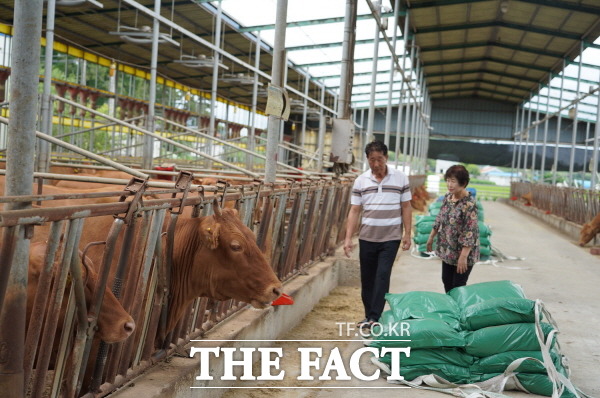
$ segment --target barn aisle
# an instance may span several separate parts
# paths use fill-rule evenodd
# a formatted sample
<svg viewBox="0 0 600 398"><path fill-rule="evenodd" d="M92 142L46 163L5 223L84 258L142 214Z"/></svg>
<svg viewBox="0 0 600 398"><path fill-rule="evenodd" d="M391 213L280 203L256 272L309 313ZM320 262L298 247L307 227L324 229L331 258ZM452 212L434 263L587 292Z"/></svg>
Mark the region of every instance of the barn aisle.
<svg viewBox="0 0 600 398"><path fill-rule="evenodd" d="M571 364L573 383L592 397L600 397L600 319L597 315L600 311L600 259L589 254L589 249L581 248L565 236L530 216L504 203L487 201L483 203L486 217L485 223L492 227L492 245L508 256L525 257L524 261L509 261L495 264L478 264L471 275L470 283L508 279L523 286L528 298L542 300L560 327L559 341ZM228 398L251 397L338 397L342 398L363 397L367 394L381 396L397 393L409 398L445 396L434 392L412 389L400 389L393 391L383 377L375 381L367 382L354 379L348 382L328 381L296 383L297 386L319 386L314 389L274 389L278 382L264 382L256 384L266 388L229 390L224 396ZM293 340L308 339L338 339L337 322L350 322L358 320L361 314L360 291L357 287L340 286L318 304L300 325L281 338ZM392 276L391 293L398 293L420 290L443 292L440 273L440 261L419 259L404 251L397 257ZM358 347L354 337L349 341L335 343L346 361ZM300 372L295 366L297 358L291 356L282 358L281 368L293 372ZM367 375L375 369L368 359L363 357L361 367ZM528 397L532 395L509 390L508 396L517 398ZM295 350L298 343L288 342L283 345L286 353ZM343 386L354 388L344 389L327 388ZM381 389L364 389L359 387L377 387ZM237 386L243 386L248 384L238 382Z"/></svg>

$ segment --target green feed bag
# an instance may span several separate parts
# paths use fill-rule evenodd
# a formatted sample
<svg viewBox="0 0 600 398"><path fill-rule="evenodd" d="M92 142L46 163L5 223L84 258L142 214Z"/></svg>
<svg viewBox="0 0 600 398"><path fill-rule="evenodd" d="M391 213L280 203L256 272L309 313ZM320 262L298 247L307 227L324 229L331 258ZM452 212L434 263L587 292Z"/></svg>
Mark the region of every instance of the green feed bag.
<svg viewBox="0 0 600 398"><path fill-rule="evenodd" d="M445 322L434 319L409 319L395 323L382 322L381 325L376 325L371 329L372 340L369 345L376 348L387 347L411 347L411 349L426 348L449 347L464 347L465 341L462 333L457 331ZM387 315L381 317L385 322ZM402 333L401 330L408 331L408 333Z"/></svg>
<svg viewBox="0 0 600 398"><path fill-rule="evenodd" d="M461 316L461 328L468 330L477 330L484 327L516 323L528 323L535 322L535 301L523 298L495 298L471 305L463 309Z"/></svg>
<svg viewBox="0 0 600 398"><path fill-rule="evenodd" d="M433 292L421 291L413 291L396 295L389 293L384 296L388 303L396 321L411 319L437 319L445 322L455 329L459 329L460 311L456 303L452 298L445 294Z"/></svg>
<svg viewBox="0 0 600 398"><path fill-rule="evenodd" d="M476 331L465 333L466 344L465 349L468 354L480 357L485 357L509 351L539 351L541 348L536 335L534 323L519 323L513 324L494 326L483 328ZM554 328L549 324L542 323L541 324L545 339Z"/></svg>
<svg viewBox="0 0 600 398"><path fill-rule="evenodd" d="M466 353L462 350L455 348L449 348L439 347L441 348L429 349L411 349L409 358L402 353L400 357L401 366L413 366L443 363L467 368L473 366L476 362L476 358ZM391 362L391 354L387 353L378 360L389 365Z"/></svg>
<svg viewBox="0 0 600 398"><path fill-rule="evenodd" d="M504 280L506 281L499 281L485 282L458 287L450 290L447 294L455 300L460 308L465 308L468 306L482 302L490 299L499 298L526 298L523 290L520 285L518 285L510 281Z"/></svg>
<svg viewBox="0 0 600 398"><path fill-rule="evenodd" d="M531 357L543 362L542 351L509 351L477 359L474 364L470 367L472 373L478 373L482 374L493 373L503 373L512 362L518 359L526 357ZM532 373L547 374L547 370L543 363L532 360L526 360L514 371L519 372ZM563 369L561 362L561 356L552 349L550 353L554 365L559 371Z"/></svg>

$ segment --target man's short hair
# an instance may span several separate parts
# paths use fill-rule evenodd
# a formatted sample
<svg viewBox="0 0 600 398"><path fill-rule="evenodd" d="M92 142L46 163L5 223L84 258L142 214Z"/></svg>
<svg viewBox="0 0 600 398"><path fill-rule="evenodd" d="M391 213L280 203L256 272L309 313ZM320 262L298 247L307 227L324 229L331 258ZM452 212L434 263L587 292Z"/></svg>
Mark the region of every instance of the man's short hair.
<svg viewBox="0 0 600 398"><path fill-rule="evenodd" d="M455 178L461 187L467 187L470 180L469 173L465 167L457 164L452 166L448 168L444 176L444 179L447 180L451 178Z"/></svg>
<svg viewBox="0 0 600 398"><path fill-rule="evenodd" d="M385 156L387 156L388 152L388 148L387 147L383 142L376 140L373 141L366 145L365 150L366 156L369 157L370 153L375 152L375 151L380 152Z"/></svg>

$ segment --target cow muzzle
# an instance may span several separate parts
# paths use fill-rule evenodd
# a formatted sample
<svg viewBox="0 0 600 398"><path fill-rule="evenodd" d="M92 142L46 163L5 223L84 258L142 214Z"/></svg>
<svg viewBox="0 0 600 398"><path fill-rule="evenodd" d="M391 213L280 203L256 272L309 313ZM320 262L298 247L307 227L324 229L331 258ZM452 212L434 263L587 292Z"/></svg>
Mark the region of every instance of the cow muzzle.
<svg viewBox="0 0 600 398"><path fill-rule="evenodd" d="M255 308L259 309L263 309L269 307L273 301L280 297L282 293L281 283L274 285L270 285L263 293L261 297L250 300L250 304Z"/></svg>

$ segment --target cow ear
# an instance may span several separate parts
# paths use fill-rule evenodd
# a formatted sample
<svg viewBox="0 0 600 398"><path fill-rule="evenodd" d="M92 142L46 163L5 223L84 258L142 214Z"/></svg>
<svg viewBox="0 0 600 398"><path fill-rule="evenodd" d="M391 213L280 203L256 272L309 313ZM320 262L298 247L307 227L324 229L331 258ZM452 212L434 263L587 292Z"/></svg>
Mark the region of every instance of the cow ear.
<svg viewBox="0 0 600 398"><path fill-rule="evenodd" d="M217 222L207 225L202 232L203 239L207 246L212 250L216 249L218 247L218 243L220 230L220 223Z"/></svg>

